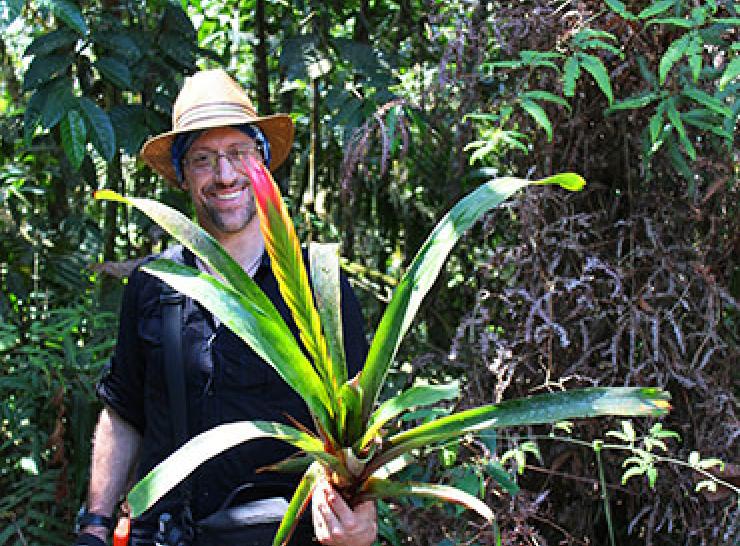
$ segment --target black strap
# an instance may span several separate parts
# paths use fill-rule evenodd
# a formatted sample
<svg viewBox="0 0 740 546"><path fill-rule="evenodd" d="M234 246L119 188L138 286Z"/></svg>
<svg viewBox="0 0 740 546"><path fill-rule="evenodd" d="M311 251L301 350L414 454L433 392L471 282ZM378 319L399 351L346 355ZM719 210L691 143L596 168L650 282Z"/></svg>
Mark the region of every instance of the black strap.
<svg viewBox="0 0 740 546"><path fill-rule="evenodd" d="M167 382L170 413L172 418L173 446L176 450L188 440L187 425L187 415L185 375L182 345L182 311L184 296L165 284L159 300L162 304L162 342L163 358Z"/></svg>
<svg viewBox="0 0 740 546"><path fill-rule="evenodd" d="M162 340L163 360L167 381L173 436L173 451L183 445L188 439L187 412L185 375L186 370L182 347L182 320L184 296L165 284L159 299L162 305ZM181 495L183 506L181 521L183 530L192 538L192 515L190 506L191 492L190 481L186 478L177 488Z"/></svg>

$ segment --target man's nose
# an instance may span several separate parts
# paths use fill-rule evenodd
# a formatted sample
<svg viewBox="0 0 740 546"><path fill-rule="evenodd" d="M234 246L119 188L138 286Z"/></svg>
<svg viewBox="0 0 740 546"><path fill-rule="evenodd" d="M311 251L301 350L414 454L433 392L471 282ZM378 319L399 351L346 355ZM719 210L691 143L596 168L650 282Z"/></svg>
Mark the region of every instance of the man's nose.
<svg viewBox="0 0 740 546"><path fill-rule="evenodd" d="M216 177L221 181L226 183L233 182L238 177L238 173L231 162L226 155L219 155L214 169Z"/></svg>

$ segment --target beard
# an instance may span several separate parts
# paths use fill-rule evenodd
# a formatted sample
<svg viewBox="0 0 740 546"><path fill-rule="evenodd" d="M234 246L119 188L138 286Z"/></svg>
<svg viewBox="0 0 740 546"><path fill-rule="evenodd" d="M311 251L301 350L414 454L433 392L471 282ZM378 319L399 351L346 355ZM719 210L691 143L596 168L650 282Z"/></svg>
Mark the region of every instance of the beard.
<svg viewBox="0 0 740 546"><path fill-rule="evenodd" d="M238 207L224 209L220 207L214 197L195 201L196 207L196 213L200 224L211 229L224 234L235 234L245 229L255 217L257 212L255 198L248 183L242 182L234 185L234 190L246 190L246 201ZM214 195L216 191L207 187L204 193Z"/></svg>

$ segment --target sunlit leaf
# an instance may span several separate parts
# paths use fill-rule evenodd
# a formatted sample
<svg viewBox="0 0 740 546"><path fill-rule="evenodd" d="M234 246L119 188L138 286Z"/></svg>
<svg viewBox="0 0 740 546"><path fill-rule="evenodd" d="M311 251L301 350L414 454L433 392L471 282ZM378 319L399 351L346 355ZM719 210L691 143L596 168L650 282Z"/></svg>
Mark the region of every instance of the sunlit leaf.
<svg viewBox="0 0 740 546"><path fill-rule="evenodd" d="M313 291L327 345L333 370L331 376L335 383L330 388L337 389L347 381L347 371L343 338L341 307L341 299L339 257L339 245L335 243L320 244L312 242L309 246L310 269Z"/></svg>
<svg viewBox="0 0 740 546"><path fill-rule="evenodd" d="M363 370L360 376L360 384L363 394L363 417L367 419L378 396L389 366L424 297L436 279L449 253L463 232L469 228L481 215L498 205L519 189L533 182L514 178L500 178L483 185L462 199L442 218L420 249L394 292L393 296L384 313L375 335ZM581 188L584 180L576 174L566 174L536 182L542 184L556 183L568 188Z"/></svg>
<svg viewBox="0 0 740 546"><path fill-rule="evenodd" d="M368 472L410 450L491 428L537 424L580 418L608 415L627 416L653 415L664 415L670 408L668 392L653 388L622 387L618 388L592 388L545 394L513 400L472 409L449 415L400 433L388 439L388 449L369 466Z"/></svg>
<svg viewBox="0 0 740 546"><path fill-rule="evenodd" d="M419 385L410 388L383 403L372 415L367 425L366 431L357 447L364 448L387 422L404 412L416 407L431 405L444 400L450 400L459 397L459 382L455 381L448 384L440 385Z"/></svg>
<svg viewBox="0 0 740 546"><path fill-rule="evenodd" d="M273 270L279 284L280 291L300 331L301 340L308 351L319 374L326 383L330 395L333 399L340 384L333 375L334 370L330 361L327 345L321 329L320 315L316 309L298 238L290 216L272 176L261 161L250 156L245 163L244 167L251 182L257 206L261 229L266 248L270 256Z"/></svg>
<svg viewBox="0 0 740 546"><path fill-rule="evenodd" d="M301 516L307 508L311 500L318 478L321 476L322 470L318 463L315 463L310 466L301 479L292 497L287 510L281 522L273 541L273 546L286 546L299 521Z"/></svg>
<svg viewBox="0 0 740 546"><path fill-rule="evenodd" d="M728 64L726 68L719 81L719 86L720 90L724 90L727 85L736 78L740 75L740 56L734 56Z"/></svg>
<svg viewBox="0 0 740 546"><path fill-rule="evenodd" d="M159 464L131 489L127 497L131 517L138 517L196 469L202 463L234 446L247 441L263 438L271 438L284 441L304 451L323 452L323 445L320 440L294 428L283 424L258 421L250 422L245 421L220 425L193 438Z"/></svg>
<svg viewBox="0 0 740 546"><path fill-rule="evenodd" d="M458 504L476 512L489 521L493 521L494 515L490 508L482 501L466 492L456 488L444 485L412 482L397 482L373 477L368 479L361 492L375 498L390 498L402 496L415 496L435 499Z"/></svg>

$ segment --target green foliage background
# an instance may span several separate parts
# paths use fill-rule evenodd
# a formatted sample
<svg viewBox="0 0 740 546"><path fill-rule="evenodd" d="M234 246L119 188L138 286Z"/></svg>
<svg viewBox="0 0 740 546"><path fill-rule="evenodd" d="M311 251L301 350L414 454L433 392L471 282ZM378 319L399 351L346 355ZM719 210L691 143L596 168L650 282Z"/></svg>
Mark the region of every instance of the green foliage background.
<svg viewBox="0 0 740 546"><path fill-rule="evenodd" d="M738 301L740 297L737 120L740 65L737 4L726 0L447 2L404 0L393 2L164 1L1 0L0 159L0 383L2 420L0 446L0 544L67 544L72 518L84 494L95 411L94 382L111 348L122 276L143 256L169 243L157 227L125 208L91 201L96 188L156 198L187 211L186 201L134 158L145 138L169 127L171 105L184 76L199 68L224 66L249 88L261 113L292 112L298 130L291 161L277 173L304 238L341 241L345 263L373 325L397 279L435 221L462 195L492 175L543 176L568 169L583 174L590 183L583 195L565 197L537 189L474 229L448 263L448 273L432 291L392 374L399 387L420 374L429 382L461 377L466 394L458 408L567 385L656 384L671 390L676 408L666 424L684 439L668 447L678 460L695 451L727 460L726 474L737 477ZM608 526L593 453L565 441L536 440L548 431L524 430L423 455L408 475L432 475L484 496L497 512L503 544L603 543ZM672 466L662 468L654 489L637 477L620 486L622 458L603 454L618 544L730 544L739 538L737 496L694 492L695 476ZM382 535L389 544L494 544L494 532L458 517L454 508L382 504ZM589 439L603 437L605 430L586 423L572 434ZM513 471L528 464L516 487ZM462 470L451 470L455 458L465 458Z"/></svg>

